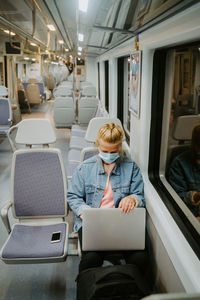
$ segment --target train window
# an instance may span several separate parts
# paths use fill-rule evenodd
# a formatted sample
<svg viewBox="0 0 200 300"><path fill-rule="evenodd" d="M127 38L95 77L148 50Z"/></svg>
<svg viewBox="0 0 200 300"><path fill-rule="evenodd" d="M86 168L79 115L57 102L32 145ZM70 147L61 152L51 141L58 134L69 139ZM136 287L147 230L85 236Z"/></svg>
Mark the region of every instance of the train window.
<svg viewBox="0 0 200 300"><path fill-rule="evenodd" d="M98 96L100 100L100 65L98 61L97 65L98 73Z"/></svg>
<svg viewBox="0 0 200 300"><path fill-rule="evenodd" d="M109 112L109 61L105 61L105 107L108 112Z"/></svg>
<svg viewBox="0 0 200 300"><path fill-rule="evenodd" d="M153 81L152 94L152 115L150 144L149 171L150 179L179 226L189 241L195 252L200 256L200 196L200 156L200 125L196 127L195 126L200 123L200 44L196 44L180 46L176 48L156 51L154 55ZM192 134L194 127L196 128L196 138L192 138Z"/></svg>
<svg viewBox="0 0 200 300"><path fill-rule="evenodd" d="M130 139L130 121L129 100L129 77L130 65L129 58L127 57L121 57L119 58L118 59L118 79L117 83L118 87L118 99L117 112L117 116L121 121L123 125L126 137L126 140L129 145Z"/></svg>

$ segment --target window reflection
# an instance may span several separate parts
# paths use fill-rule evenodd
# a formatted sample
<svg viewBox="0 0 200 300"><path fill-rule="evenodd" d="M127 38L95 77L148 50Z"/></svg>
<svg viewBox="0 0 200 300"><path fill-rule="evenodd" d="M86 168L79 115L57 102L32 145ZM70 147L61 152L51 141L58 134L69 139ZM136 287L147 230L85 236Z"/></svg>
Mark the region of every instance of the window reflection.
<svg viewBox="0 0 200 300"><path fill-rule="evenodd" d="M198 221L200 221L200 46L194 46L176 50L174 64L174 81L172 94L170 120L169 125L169 130L168 149L166 171L166 177L170 184L187 206Z"/></svg>

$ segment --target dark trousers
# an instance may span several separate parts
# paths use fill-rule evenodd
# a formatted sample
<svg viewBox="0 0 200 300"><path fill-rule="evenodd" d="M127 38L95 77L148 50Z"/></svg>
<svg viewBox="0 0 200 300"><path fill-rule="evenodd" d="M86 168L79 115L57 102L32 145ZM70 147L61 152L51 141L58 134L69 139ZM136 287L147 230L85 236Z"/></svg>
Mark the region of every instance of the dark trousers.
<svg viewBox="0 0 200 300"><path fill-rule="evenodd" d="M142 273L145 272L146 267L148 263L148 257L147 252L146 250L124 251L82 251L82 228L80 228L78 232L78 233L80 244L82 255L81 260L79 266L79 272L89 268L98 267L102 266L104 260L108 260L117 264L117 259L115 258L121 256L121 258L124 258L126 263L129 264L133 264L137 265L140 269Z"/></svg>

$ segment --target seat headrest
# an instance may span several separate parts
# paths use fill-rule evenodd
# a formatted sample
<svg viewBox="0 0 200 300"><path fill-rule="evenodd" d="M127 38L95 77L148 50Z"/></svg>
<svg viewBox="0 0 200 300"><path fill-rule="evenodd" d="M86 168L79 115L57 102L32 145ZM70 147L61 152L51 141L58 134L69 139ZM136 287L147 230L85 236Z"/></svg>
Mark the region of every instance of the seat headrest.
<svg viewBox="0 0 200 300"><path fill-rule="evenodd" d="M121 121L117 118L99 117L91 119L88 125L88 126L85 137L86 141L95 143L98 133L99 129L105 124L113 122L114 123L122 127ZM123 141L125 139L125 135L124 134L124 138Z"/></svg>
<svg viewBox="0 0 200 300"><path fill-rule="evenodd" d="M17 144L35 145L55 143L56 139L56 136L53 128L49 119L25 119L18 123L17 128L18 126L18 128L15 140Z"/></svg>
<svg viewBox="0 0 200 300"><path fill-rule="evenodd" d="M192 131L194 127L197 123L200 123L200 115L183 115L185 116L180 116L176 119L175 124L173 129L173 133L172 135L175 140L191 140L192 136Z"/></svg>

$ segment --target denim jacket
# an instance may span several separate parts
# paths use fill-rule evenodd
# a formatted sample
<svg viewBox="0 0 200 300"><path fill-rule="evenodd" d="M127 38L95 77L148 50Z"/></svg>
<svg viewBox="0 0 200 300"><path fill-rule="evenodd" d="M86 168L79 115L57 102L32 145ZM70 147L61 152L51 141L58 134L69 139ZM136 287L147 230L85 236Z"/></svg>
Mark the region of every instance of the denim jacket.
<svg viewBox="0 0 200 300"><path fill-rule="evenodd" d="M199 208L191 205L191 196L193 192L200 192L200 167L192 158L192 154L190 150L184 152L175 158L173 161L169 171L169 181L171 185L177 193L183 200L193 213L193 214L197 216Z"/></svg>
<svg viewBox="0 0 200 300"><path fill-rule="evenodd" d="M105 172L101 158L97 155L81 163L77 168L69 184L67 198L70 207L75 214L75 219L74 230L77 232L82 225L82 221L80 217L85 207L99 208L104 192L106 184L108 174ZM125 157L123 159L118 157L114 168L110 175L110 178L114 201L116 207L118 207L121 199L127 196L132 195L136 198L140 207L144 206L145 204L143 189L143 182L140 170L136 164L129 158Z"/></svg>

